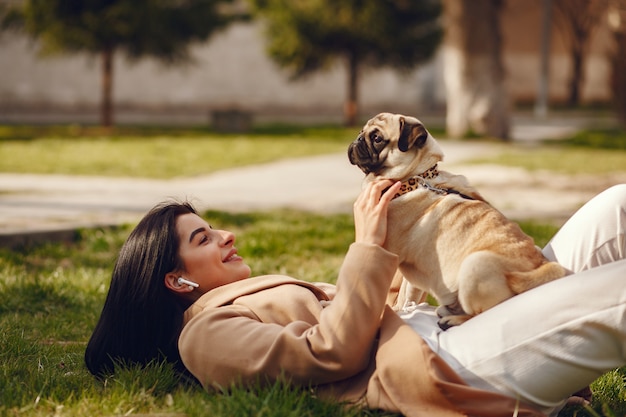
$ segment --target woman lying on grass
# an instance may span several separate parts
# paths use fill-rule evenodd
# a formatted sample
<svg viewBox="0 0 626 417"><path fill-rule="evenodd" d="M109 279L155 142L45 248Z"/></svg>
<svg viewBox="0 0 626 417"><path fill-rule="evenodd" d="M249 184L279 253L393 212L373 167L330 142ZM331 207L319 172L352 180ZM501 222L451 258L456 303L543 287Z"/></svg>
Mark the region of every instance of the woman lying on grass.
<svg viewBox="0 0 626 417"><path fill-rule="evenodd" d="M355 241L349 248L335 285L315 284L280 275L250 277L250 269L234 248L235 236L229 232L212 228L189 204L165 203L152 209L135 228L119 254L102 314L84 355L90 372L99 376L112 372L116 362L145 364L162 356L193 376L208 390L227 390L234 384L244 386L283 379L302 387L313 386L318 397L418 416L533 416L556 414L570 394L584 387L609 370L626 364L626 237L626 185L614 186L589 202L570 219L544 249L544 254L575 273L517 296L446 332L439 329L434 308L424 304L386 305L398 264L396 256L381 248L386 239L388 203L399 185L384 181L367 186L354 203Z"/></svg>

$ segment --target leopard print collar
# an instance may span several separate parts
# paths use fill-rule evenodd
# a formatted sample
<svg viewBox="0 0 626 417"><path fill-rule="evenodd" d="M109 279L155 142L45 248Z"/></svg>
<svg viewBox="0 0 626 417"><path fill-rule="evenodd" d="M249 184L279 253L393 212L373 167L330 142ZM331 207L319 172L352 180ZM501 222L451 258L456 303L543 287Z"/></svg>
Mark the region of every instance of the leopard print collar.
<svg viewBox="0 0 626 417"><path fill-rule="evenodd" d="M430 185L426 180L435 179L439 174L436 164L422 174L414 176L402 182L400 190L395 195L393 199L397 198L407 193L415 190L421 187L442 195L454 194L469 200L474 200L474 199L453 189L448 189L438 188Z"/></svg>
<svg viewBox="0 0 626 417"><path fill-rule="evenodd" d="M430 188L430 185L426 181L426 179L432 179L436 178L439 174L437 164L430 168L426 171L419 175L414 176L402 182L400 190L395 194L394 199L409 192L413 191L417 189L421 186L425 188Z"/></svg>

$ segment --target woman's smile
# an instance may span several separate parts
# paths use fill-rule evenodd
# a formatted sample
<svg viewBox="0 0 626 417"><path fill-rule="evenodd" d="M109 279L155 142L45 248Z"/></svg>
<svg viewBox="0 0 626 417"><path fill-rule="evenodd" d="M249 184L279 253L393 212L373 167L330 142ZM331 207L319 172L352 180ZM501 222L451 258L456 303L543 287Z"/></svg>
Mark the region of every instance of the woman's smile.
<svg viewBox="0 0 626 417"><path fill-rule="evenodd" d="M236 239L232 232L214 229L203 219L195 214L189 213L178 217L176 227L180 237L180 243L179 254L183 264L182 270L177 272L186 279L199 283L199 288L193 293L200 295L217 287L250 277L250 269L238 252L234 244Z"/></svg>
<svg viewBox="0 0 626 417"><path fill-rule="evenodd" d="M229 262L238 261L242 261L243 259L242 257L237 255L237 250L233 248L233 249L223 261L224 263Z"/></svg>

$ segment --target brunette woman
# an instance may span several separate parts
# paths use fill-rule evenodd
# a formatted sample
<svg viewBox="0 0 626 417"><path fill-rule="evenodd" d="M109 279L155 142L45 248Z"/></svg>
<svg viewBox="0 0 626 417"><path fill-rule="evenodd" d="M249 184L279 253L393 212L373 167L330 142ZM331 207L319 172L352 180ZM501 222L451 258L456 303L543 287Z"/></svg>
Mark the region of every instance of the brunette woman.
<svg viewBox="0 0 626 417"><path fill-rule="evenodd" d="M535 416L556 414L572 392L582 389L606 371L626 364L626 185L615 186L590 201L574 215L544 249L546 256L572 270L572 275L518 295L456 327L441 332L433 307L408 300L401 305L386 305L398 265L397 257L383 248L387 230L387 207L399 184L385 181L367 186L354 203L355 241L349 248L335 285L310 283L279 275L249 278L250 269L236 251L234 234L212 228L189 204L166 203L150 211L131 234L118 257L104 309L86 351L87 367L96 375L112 371L114 361L143 364L162 357L191 373L207 390L227 390L232 386L284 379L296 385L314 387L319 397L402 413L409 416Z"/></svg>

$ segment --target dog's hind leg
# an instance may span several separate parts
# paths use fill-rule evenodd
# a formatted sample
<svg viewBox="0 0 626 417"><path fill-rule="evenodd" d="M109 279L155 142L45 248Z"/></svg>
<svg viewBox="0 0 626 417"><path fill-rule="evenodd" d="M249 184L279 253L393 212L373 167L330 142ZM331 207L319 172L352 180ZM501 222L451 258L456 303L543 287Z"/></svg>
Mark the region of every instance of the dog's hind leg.
<svg viewBox="0 0 626 417"><path fill-rule="evenodd" d="M458 278L459 287L458 294L459 301L463 309L468 315L473 316L486 310L515 295L509 286L505 274L505 265L507 261L497 254L489 251L480 251L471 254L463 261L459 269Z"/></svg>
<svg viewBox="0 0 626 417"><path fill-rule="evenodd" d="M518 294L546 283L565 276L567 273L566 269L556 262L545 262L535 269L525 272L512 272L507 275L508 284L513 291Z"/></svg>

